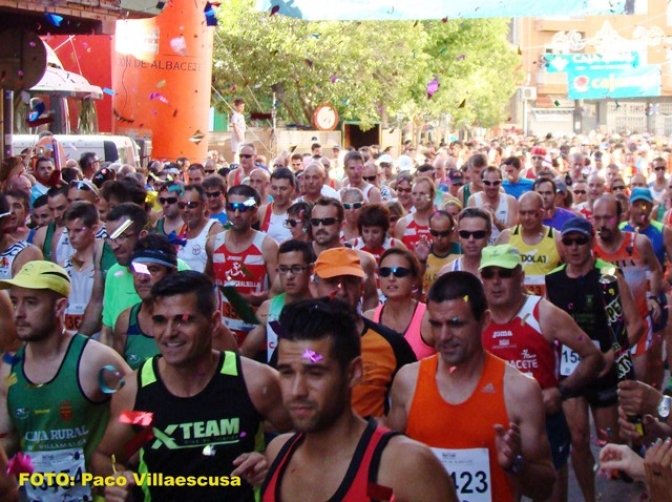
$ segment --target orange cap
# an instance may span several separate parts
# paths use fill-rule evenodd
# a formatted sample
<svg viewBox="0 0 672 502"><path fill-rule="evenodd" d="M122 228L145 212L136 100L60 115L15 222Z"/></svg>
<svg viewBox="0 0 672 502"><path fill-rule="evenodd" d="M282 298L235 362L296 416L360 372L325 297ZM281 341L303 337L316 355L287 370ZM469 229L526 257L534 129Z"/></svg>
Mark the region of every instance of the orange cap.
<svg viewBox="0 0 672 502"><path fill-rule="evenodd" d="M327 279L340 276L348 276L365 277L365 272L363 271L357 251L344 247L322 250L315 264L315 272L320 278Z"/></svg>

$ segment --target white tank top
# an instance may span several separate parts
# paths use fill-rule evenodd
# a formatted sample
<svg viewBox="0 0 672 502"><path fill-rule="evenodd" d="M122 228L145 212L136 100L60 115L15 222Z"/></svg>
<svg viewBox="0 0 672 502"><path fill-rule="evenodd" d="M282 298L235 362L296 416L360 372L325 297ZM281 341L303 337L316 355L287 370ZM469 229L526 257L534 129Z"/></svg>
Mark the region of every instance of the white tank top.
<svg viewBox="0 0 672 502"><path fill-rule="evenodd" d="M204 272L207 260L206 247L207 240L210 229L218 220L209 219L199 234L195 237L191 239L187 239L187 242L185 246L179 248L177 255L181 259L188 264L191 270L200 272Z"/></svg>
<svg viewBox="0 0 672 502"><path fill-rule="evenodd" d="M495 211L495 217L502 222L506 223L508 220L509 205L506 196L502 193L500 193L499 202L498 206ZM493 245L501 232L494 224L493 222L491 235L487 245ZM483 198L483 192L478 192L474 194L477 207L482 208L484 203Z"/></svg>
<svg viewBox="0 0 672 502"><path fill-rule="evenodd" d="M67 234L67 229L64 227L56 245L55 256L53 257L53 261L58 264L65 263L77 251L72 247ZM96 233L96 239L107 239L106 226L102 225Z"/></svg>
<svg viewBox="0 0 672 502"><path fill-rule="evenodd" d="M290 230L284 226L287 217L287 213L279 214L274 214L270 205L267 210L272 212L271 213L267 231L267 235L276 241L277 243L281 243L292 238Z"/></svg>
<svg viewBox="0 0 672 502"><path fill-rule="evenodd" d="M18 254L30 245L27 241L18 241L12 245L6 250L0 254L0 280L12 279L12 266L15 259Z"/></svg>
<svg viewBox="0 0 672 502"><path fill-rule="evenodd" d="M65 310L65 327L69 330L78 330L81 324L86 307L91 297L94 281L94 270L93 263L78 271L69 257L62 265L68 274L70 281L70 294L68 298L68 304Z"/></svg>

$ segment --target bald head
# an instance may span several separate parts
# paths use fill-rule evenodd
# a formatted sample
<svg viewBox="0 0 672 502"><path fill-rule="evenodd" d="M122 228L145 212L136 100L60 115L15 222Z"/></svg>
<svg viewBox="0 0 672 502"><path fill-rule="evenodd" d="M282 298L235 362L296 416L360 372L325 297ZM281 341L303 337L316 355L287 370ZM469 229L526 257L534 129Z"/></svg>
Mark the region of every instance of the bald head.
<svg viewBox="0 0 672 502"><path fill-rule="evenodd" d="M544 203L543 198L540 194L534 191L528 191L521 196L519 200L519 207L521 210L524 206L527 210L536 209L540 209L544 207Z"/></svg>

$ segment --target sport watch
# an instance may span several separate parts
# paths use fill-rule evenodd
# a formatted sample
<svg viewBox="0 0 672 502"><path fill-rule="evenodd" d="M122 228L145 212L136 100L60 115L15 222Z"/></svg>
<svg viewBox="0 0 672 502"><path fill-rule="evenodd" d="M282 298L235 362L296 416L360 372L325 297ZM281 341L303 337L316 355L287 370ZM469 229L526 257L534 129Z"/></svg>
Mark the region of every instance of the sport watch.
<svg viewBox="0 0 672 502"><path fill-rule="evenodd" d="M657 410L658 417L664 421L667 419L670 414L672 402L672 397L664 395L660 401L658 405Z"/></svg>

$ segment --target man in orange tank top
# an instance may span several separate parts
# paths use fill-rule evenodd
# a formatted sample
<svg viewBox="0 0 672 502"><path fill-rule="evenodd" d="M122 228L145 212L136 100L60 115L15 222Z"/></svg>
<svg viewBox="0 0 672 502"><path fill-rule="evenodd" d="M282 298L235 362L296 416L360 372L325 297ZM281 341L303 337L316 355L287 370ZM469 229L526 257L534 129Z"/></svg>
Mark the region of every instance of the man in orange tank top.
<svg viewBox="0 0 672 502"><path fill-rule="evenodd" d="M503 502L516 500L520 495L535 499L547 499L551 494L555 478L548 441L544 428L544 406L539 384L502 360L484 350L481 337L490 317L482 284L475 275L465 272L451 272L438 278L428 293L428 314L439 354L402 368L396 376L391 393L391 409L386 421L386 425L430 446L452 477L461 500Z"/></svg>
<svg viewBox="0 0 672 502"><path fill-rule="evenodd" d="M525 288L525 274L521 254L517 248L508 244L484 248L480 269L480 273L491 314L491 321L483 333L483 343L486 349L536 380L541 385L546 417L546 433L550 443L553 461L558 477L550 502L567 501L567 462L570 452L571 434L562 410L562 396L580 389L595 379L603 365L602 354L568 314L540 296L527 294ZM559 357L559 343L563 350L574 353L579 357L571 358L572 364ZM559 374L568 376L560 383ZM529 192L522 197L536 194Z"/></svg>
<svg viewBox="0 0 672 502"><path fill-rule="evenodd" d="M349 305L338 300L305 299L291 304L284 308L279 320L278 365L283 403L290 415L296 433L279 436L267 447L266 456L271 465L262 489L262 501L333 500L356 502L371 500L422 501L458 501L451 480L429 448L376 424L373 420L365 421L353 411L351 404L352 389L364 374L359 331L356 322L358 315Z"/></svg>

